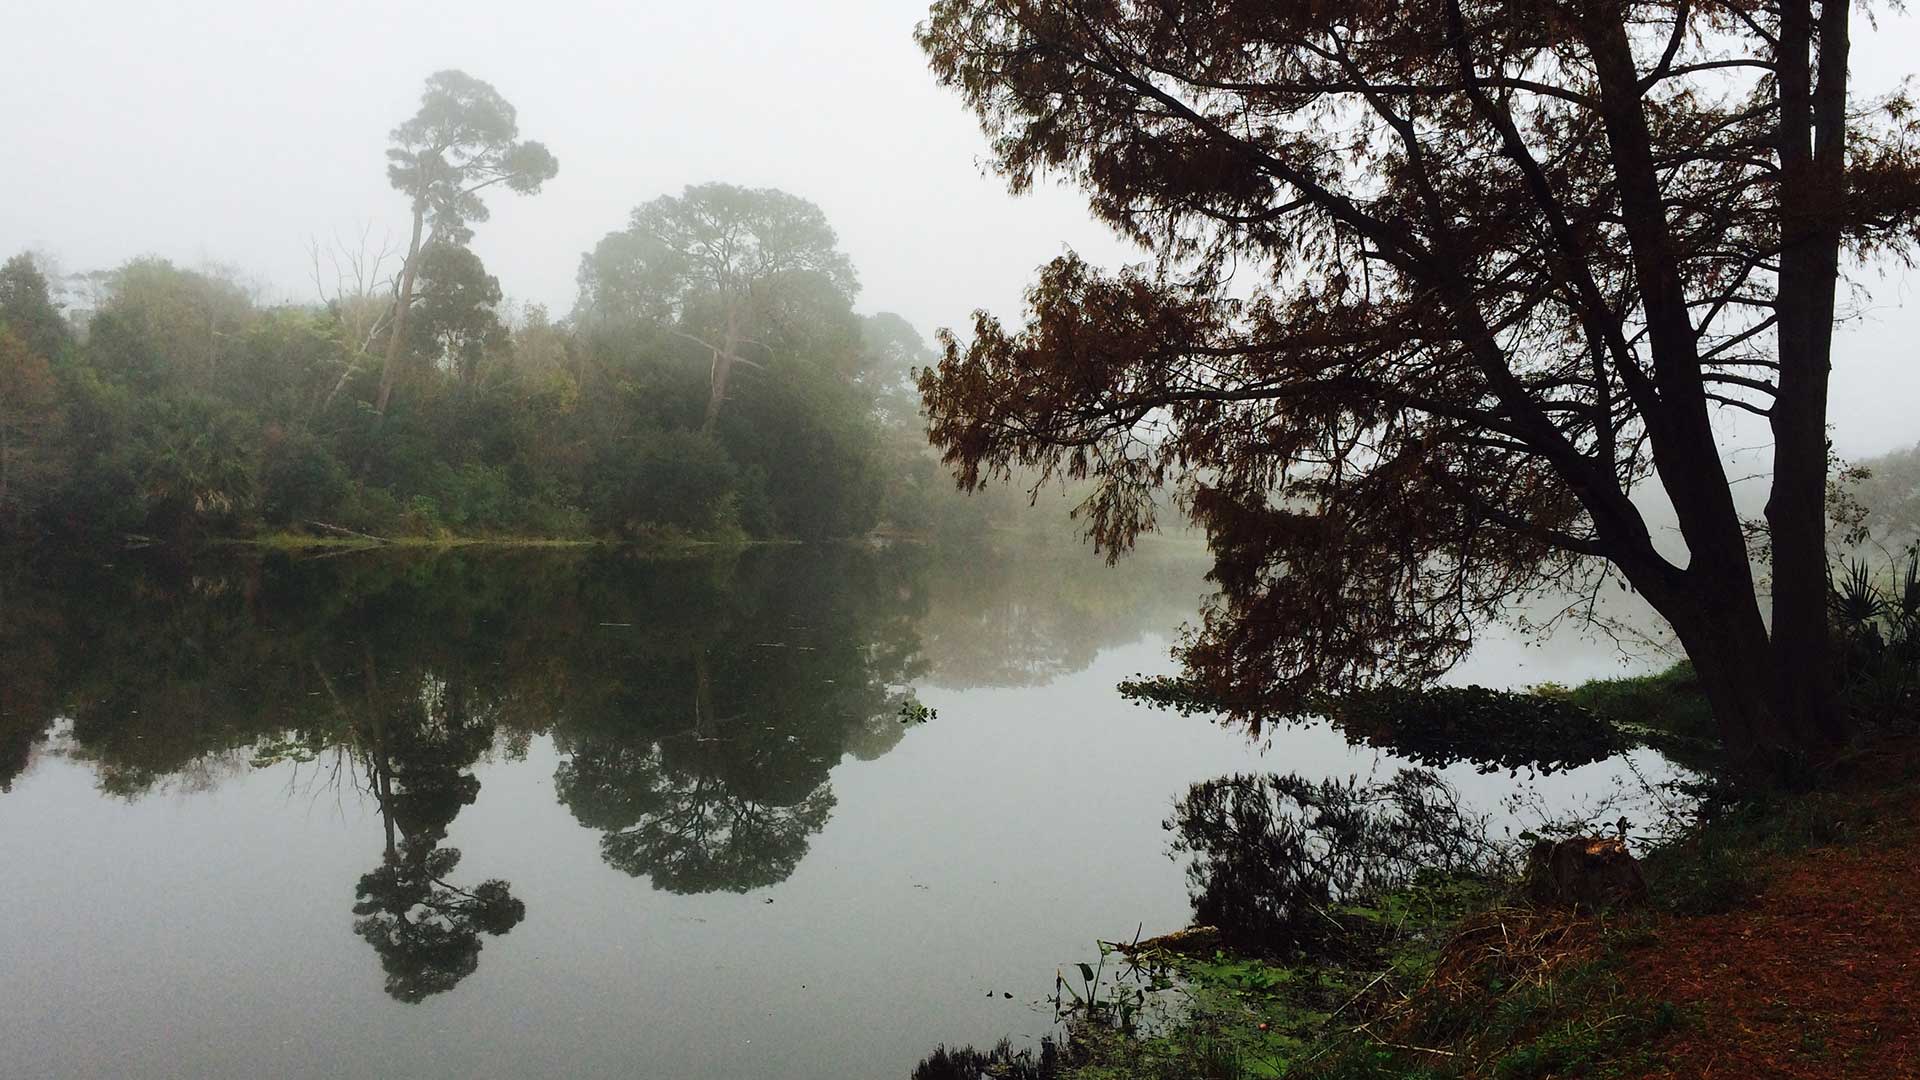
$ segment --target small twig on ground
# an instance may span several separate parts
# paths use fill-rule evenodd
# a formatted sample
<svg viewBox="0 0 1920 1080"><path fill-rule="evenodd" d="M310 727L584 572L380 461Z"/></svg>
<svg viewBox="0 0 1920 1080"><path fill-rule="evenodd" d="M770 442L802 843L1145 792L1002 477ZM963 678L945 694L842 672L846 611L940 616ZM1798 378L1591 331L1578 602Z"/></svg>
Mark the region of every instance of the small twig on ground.
<svg viewBox="0 0 1920 1080"><path fill-rule="evenodd" d="M1328 1016L1329 1021L1336 1017L1347 1008L1362 998L1377 985L1391 974L1393 969L1389 968L1377 976L1369 983Z"/></svg>

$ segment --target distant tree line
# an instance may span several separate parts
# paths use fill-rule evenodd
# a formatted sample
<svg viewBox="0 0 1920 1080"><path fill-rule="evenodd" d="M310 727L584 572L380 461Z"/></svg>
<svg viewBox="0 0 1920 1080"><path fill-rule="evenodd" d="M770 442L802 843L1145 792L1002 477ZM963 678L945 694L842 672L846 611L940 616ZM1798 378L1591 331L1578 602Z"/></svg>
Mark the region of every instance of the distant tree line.
<svg viewBox="0 0 1920 1080"><path fill-rule="evenodd" d="M0 275L0 533L24 538L142 536L173 542L323 526L385 536L447 533L629 536L658 530L705 536L840 536L865 532L886 519L921 527L902 482L879 483L884 458L923 458L908 397L895 393L922 346L901 318L853 314L850 289L823 292L814 306L761 331L760 359L719 394L711 388L712 351L692 338L678 314L632 312L558 324L537 307L508 323L498 282L468 247L437 241L421 249L399 359L390 372L378 336L400 325L389 313L365 316L378 297L348 294L323 305L262 306L229 276L142 258L101 276L99 308L66 317L32 257L14 256ZM916 471L929 489L937 472L930 457Z"/></svg>
<svg viewBox="0 0 1920 1080"><path fill-rule="evenodd" d="M173 543L283 531L416 535L843 537L885 526L914 533L951 527L957 514L979 528L1025 499L974 507L945 495L952 486L926 446L910 376L930 356L918 333L897 314L856 315L857 275L818 206L784 192L706 183L647 203L582 259L577 309L559 321L537 306L510 312L498 280L469 245L488 189L535 193L559 166L541 143L520 140L514 109L486 82L449 70L429 78L418 113L393 131L389 177L411 206L411 231L404 253L314 249L315 302L266 304L231 274L142 257L110 271L62 277L23 253L0 269L0 539L116 541L131 536Z"/></svg>
<svg viewBox="0 0 1920 1080"><path fill-rule="evenodd" d="M1844 499L1857 508L1859 525L1865 533L1891 549L1920 542L1920 444L1856 463L1842 474L1835 500Z"/></svg>

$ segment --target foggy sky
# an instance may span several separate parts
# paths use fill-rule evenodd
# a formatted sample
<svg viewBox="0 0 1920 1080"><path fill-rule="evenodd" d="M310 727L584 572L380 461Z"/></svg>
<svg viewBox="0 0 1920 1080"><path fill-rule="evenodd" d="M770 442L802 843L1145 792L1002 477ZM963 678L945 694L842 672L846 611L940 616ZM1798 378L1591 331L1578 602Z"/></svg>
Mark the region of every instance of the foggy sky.
<svg viewBox="0 0 1920 1080"><path fill-rule="evenodd" d="M1104 266L1142 257L1089 218L1082 195L1053 187L1016 200L980 168L985 143L957 96L937 88L910 36L925 0L826 0L820 3L486 2L457 3L105 2L3 0L0 27L8 43L1 71L0 258L27 247L53 255L67 271L109 268L140 254L234 266L270 299L314 300L307 251L311 239L405 238L407 206L384 178L387 132L414 111L425 75L452 66L493 83L518 109L523 137L544 141L560 160L560 174L537 196L494 195L473 244L510 298L568 311L579 257L641 202L707 180L783 188L821 205L861 274L860 311L896 310L928 334L941 325L963 329L976 306L1011 318L1036 266L1069 247ZM1855 275L1866 294L1863 320L1844 329L1836 349L1831 416L1840 453L1857 457L1920 441L1920 317L1914 295L1920 279L1901 269L1871 267ZM1882 16L1877 31L1858 19L1853 62L1859 93L1887 88L1917 66L1920 24L1913 16ZM1764 440L1758 425L1741 425L1735 439Z"/></svg>

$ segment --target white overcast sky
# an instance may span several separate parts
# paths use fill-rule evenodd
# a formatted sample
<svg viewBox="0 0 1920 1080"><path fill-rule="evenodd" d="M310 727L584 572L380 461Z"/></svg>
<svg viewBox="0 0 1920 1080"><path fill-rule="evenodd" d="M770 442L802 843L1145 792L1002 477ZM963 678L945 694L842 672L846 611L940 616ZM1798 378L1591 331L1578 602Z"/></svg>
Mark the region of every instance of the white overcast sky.
<svg viewBox="0 0 1920 1080"><path fill-rule="evenodd" d="M923 0L710 3L467 0L462 3L1 0L0 256L28 247L53 255L68 271L111 267L140 254L233 265L276 297L311 298L306 256L310 238L403 232L406 206L383 176L387 131L413 111L425 75L452 66L491 82L518 108L523 136L544 141L560 160L560 175L537 196L496 195L473 243L510 297L568 310L578 258L638 203L708 179L784 188L821 205L862 276L861 310L901 312L923 330L963 325L978 306L1012 317L1036 266L1069 247L1104 265L1139 257L1090 220L1078 193L1054 188L1016 199L979 167L985 144L957 97L936 87L909 35L926 10ZM1869 294L1864 320L1845 330L1837 351L1832 416L1839 450L1856 457L1920 441L1920 275L1869 268L1857 277ZM1860 89L1884 88L1920 65L1920 21L1900 15L1857 30L1853 64Z"/></svg>

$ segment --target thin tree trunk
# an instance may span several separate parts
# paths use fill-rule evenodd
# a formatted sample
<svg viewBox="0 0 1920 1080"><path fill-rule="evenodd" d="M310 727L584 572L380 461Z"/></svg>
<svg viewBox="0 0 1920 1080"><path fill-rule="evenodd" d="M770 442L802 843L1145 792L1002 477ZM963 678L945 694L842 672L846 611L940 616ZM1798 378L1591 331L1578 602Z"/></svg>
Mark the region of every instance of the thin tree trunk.
<svg viewBox="0 0 1920 1080"><path fill-rule="evenodd" d="M694 727L696 741L710 741L718 737L718 727L712 701L711 682L706 648L700 647L694 651L695 672Z"/></svg>
<svg viewBox="0 0 1920 1080"><path fill-rule="evenodd" d="M412 297L418 256L421 244L426 206L424 198L416 196L413 208L413 222L408 254L402 269L399 291L375 405L375 412L383 417L389 403L396 378L401 352L404 347L407 317Z"/></svg>
<svg viewBox="0 0 1920 1080"><path fill-rule="evenodd" d="M729 307L720 347L713 350L713 357L710 378L710 393L701 428L701 434L710 434L715 425L725 399L729 379L741 335L738 302Z"/></svg>
<svg viewBox="0 0 1920 1080"><path fill-rule="evenodd" d="M700 430L702 434L711 434L716 423L725 394L732 364L731 357L715 349L713 356L710 384L710 395Z"/></svg>

